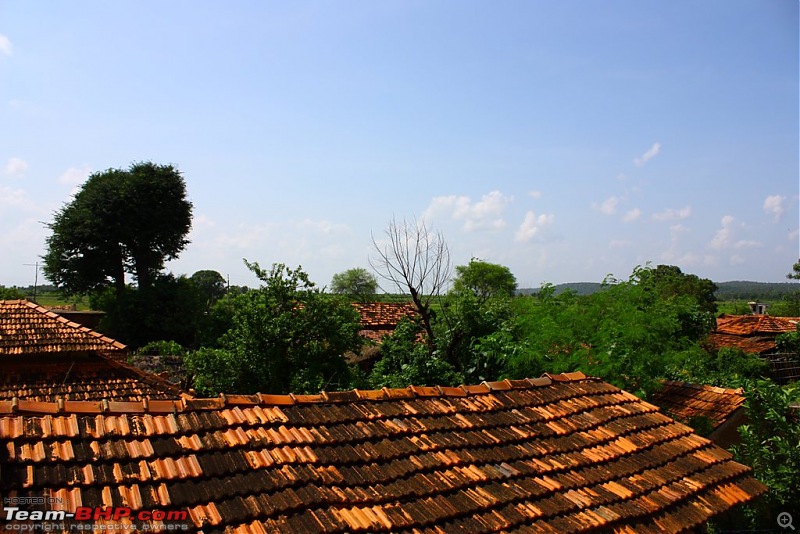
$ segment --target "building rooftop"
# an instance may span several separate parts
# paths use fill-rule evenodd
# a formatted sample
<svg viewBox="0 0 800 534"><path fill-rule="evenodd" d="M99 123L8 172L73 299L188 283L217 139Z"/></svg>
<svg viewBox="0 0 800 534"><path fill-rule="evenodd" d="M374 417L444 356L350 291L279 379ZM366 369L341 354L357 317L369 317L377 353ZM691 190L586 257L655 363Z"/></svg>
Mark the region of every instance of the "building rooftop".
<svg viewBox="0 0 800 534"><path fill-rule="evenodd" d="M0 356L9 355L80 352L88 351L112 354L120 354L126 351L125 345L79 324L71 321L41 306L25 300L0 300Z"/></svg>
<svg viewBox="0 0 800 534"><path fill-rule="evenodd" d="M249 533L402 531L415 532L490 532L524 527L543 532L578 532L596 529L630 533L676 531L704 524L709 518L766 491L730 454L640 399L605 382L575 372L525 380L511 380L456 387L420 387L298 395L224 395L212 399L144 400L140 402L82 401L43 402L17 399L0 401L0 453L3 457L0 493L10 497L48 497L53 508L72 510L77 506L129 506L135 510L187 510L191 530Z"/></svg>
<svg viewBox="0 0 800 534"><path fill-rule="evenodd" d="M680 421L688 424L695 418L701 417L707 419L714 429L725 423L736 411L744 407L745 400L744 393L741 388L734 389L672 381L665 381L660 389L653 393L652 399L653 403L659 406L669 415Z"/></svg>

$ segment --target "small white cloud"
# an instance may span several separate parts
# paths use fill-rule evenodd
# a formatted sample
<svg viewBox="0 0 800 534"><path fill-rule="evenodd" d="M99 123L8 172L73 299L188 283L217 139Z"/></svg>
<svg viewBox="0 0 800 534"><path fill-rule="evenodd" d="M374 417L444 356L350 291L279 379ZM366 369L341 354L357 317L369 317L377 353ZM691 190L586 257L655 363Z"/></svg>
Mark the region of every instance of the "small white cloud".
<svg viewBox="0 0 800 534"><path fill-rule="evenodd" d="M25 173L29 167L28 163L20 158L11 157L5 167L5 173L10 176L15 177L19 176Z"/></svg>
<svg viewBox="0 0 800 534"><path fill-rule="evenodd" d="M757 248L761 248L765 245L761 242L753 240L740 240L735 242L733 246L736 249Z"/></svg>
<svg viewBox="0 0 800 534"><path fill-rule="evenodd" d="M513 197L504 195L497 190L482 196L480 201L473 203L469 197L452 195L436 197L432 199L431 203L425 212L423 218L432 218L438 215L449 215L452 219L465 221L463 227L465 231L470 232L477 230L498 230L504 228L506 224L503 215L506 206L513 201Z"/></svg>
<svg viewBox="0 0 800 534"><path fill-rule="evenodd" d="M691 206L685 206L685 207L678 209L669 208L661 212L652 215L652 219L658 221L667 221L682 220L688 218L691 214Z"/></svg>
<svg viewBox="0 0 800 534"><path fill-rule="evenodd" d="M542 192L538 190L533 190L528 193L528 195L531 197L535 199L538 199L542 197Z"/></svg>
<svg viewBox="0 0 800 534"><path fill-rule="evenodd" d="M616 208L619 202L619 198L612 196L599 205L593 203L593 208L599 211L605 215L612 215L616 213Z"/></svg>
<svg viewBox="0 0 800 534"><path fill-rule="evenodd" d="M634 161L635 165L640 167L645 165L648 161L652 159L659 154L661 146L659 142L655 142L646 152L639 157L635 158Z"/></svg>
<svg viewBox="0 0 800 534"><path fill-rule="evenodd" d="M630 240L611 240L609 243L609 248L617 250L620 249L628 248L634 244Z"/></svg>
<svg viewBox="0 0 800 534"><path fill-rule="evenodd" d="M76 186L85 182L91 173L91 168L87 165L85 165L81 168L71 167L58 178L59 183L71 186Z"/></svg>
<svg viewBox="0 0 800 534"><path fill-rule="evenodd" d="M633 209L626 212L622 219L626 223L633 222L639 219L642 213L638 207Z"/></svg>
<svg viewBox="0 0 800 534"><path fill-rule="evenodd" d="M554 220L554 214L542 214L538 216L532 211L528 211L524 220L515 234L515 240L519 242L527 242L536 236L542 229L552 225Z"/></svg>
<svg viewBox="0 0 800 534"><path fill-rule="evenodd" d="M718 230L708 246L716 250L721 250L728 247L730 245L732 237L732 228L735 218L729 214L722 217L721 222L722 227Z"/></svg>
<svg viewBox="0 0 800 534"><path fill-rule="evenodd" d="M765 200L763 204L763 208L766 213L772 216L774 222L778 222L780 219L784 211L784 205L786 198L780 195L770 195Z"/></svg>
<svg viewBox="0 0 800 534"><path fill-rule="evenodd" d="M7 36L0 34L0 53L10 57L13 53L13 48L11 43Z"/></svg>

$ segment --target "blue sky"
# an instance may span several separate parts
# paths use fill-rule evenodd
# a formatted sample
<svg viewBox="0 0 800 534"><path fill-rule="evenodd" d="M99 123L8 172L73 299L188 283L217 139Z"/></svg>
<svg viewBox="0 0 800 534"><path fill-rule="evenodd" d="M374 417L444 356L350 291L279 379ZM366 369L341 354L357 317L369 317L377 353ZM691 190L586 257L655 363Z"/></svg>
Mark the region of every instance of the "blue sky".
<svg viewBox="0 0 800 534"><path fill-rule="evenodd" d="M463 1L344 2L51 1L0 0L0 279L0 285L33 284L35 263L43 254L48 222L91 173L143 161L174 164L182 171L195 212L190 246L168 269L177 275L210 268L230 277L231 284L258 284L241 260L302 266L319 285L328 285L333 274L352 267L368 267L371 236L380 237L391 218L421 218L445 236L455 265L475 257L509 266L523 288L546 282L600 281L609 273L625 278L636 265L666 263L714 280L782 281L800 255L798 229L798 107L799 21L797 0Z"/></svg>

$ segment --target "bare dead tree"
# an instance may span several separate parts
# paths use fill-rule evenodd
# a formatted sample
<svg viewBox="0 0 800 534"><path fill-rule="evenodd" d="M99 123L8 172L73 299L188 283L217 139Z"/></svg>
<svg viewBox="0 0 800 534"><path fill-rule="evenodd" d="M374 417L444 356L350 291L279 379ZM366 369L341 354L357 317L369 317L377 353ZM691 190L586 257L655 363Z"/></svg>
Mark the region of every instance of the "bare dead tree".
<svg viewBox="0 0 800 534"><path fill-rule="evenodd" d="M393 217L386 230L387 241L378 241L372 235L372 247L375 254L369 260L371 266L381 278L391 283L402 293L410 293L412 300L420 315L426 335L429 350L433 352L435 339L431 320L432 312L430 307L432 300L440 295L451 277L451 266L449 250L441 232L431 232L423 220L419 222L415 219L398 221Z"/></svg>

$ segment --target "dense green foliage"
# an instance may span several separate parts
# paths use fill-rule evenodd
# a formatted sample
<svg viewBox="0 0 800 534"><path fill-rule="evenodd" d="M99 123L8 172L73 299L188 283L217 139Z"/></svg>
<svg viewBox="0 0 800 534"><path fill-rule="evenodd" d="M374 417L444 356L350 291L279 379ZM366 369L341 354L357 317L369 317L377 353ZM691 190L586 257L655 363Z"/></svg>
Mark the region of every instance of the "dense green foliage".
<svg viewBox="0 0 800 534"><path fill-rule="evenodd" d="M453 291L460 293L468 291L475 295L481 302L490 298L502 296L511 297L515 294L517 287L516 279L508 267L483 261L473 257L467 266L455 266L456 276L454 280Z"/></svg>
<svg viewBox="0 0 800 534"><path fill-rule="evenodd" d="M372 297L376 292L378 288L378 284L377 280L373 274L363 268L353 268L333 275L331 283L331 293L345 295L362 301L366 301Z"/></svg>
<svg viewBox="0 0 800 534"><path fill-rule="evenodd" d="M25 298L24 292L19 289L14 287L10 288L0 285L0 300L16 300Z"/></svg>
<svg viewBox="0 0 800 534"><path fill-rule="evenodd" d="M202 296L206 304L206 309L210 308L220 299L225 295L227 290L225 280L219 272L212 270L201 270L194 273L189 279L194 285L197 290Z"/></svg>
<svg viewBox="0 0 800 534"><path fill-rule="evenodd" d="M744 512L752 527L757 528L773 524L779 513L797 509L800 498L800 485L797 480L800 473L800 390L796 387L780 387L767 379L749 383L745 386L746 406L749 423L739 428L742 444L733 448L736 460L753 468L754 476L769 487L769 492L753 503L747 506Z"/></svg>
<svg viewBox="0 0 800 534"><path fill-rule="evenodd" d="M344 389L350 386L351 378L343 356L347 351L357 351L360 346L358 314L349 302L319 291L300 268L291 269L282 264L274 264L269 271L262 270L255 262L247 264L263 283L260 288L234 297L226 304L230 306L232 327L219 339L219 348L206 348L188 355L185 363L194 374L196 388L207 395L225 392L248 393L262 392L281 393Z"/></svg>
<svg viewBox="0 0 800 534"><path fill-rule="evenodd" d="M186 199L186 187L180 172L170 165L159 165L146 162L133 164L128 170L112 169L92 174L71 202L55 213L53 222L48 225L52 233L47 239L47 252L43 258L45 275L67 294L95 292L113 284L120 296L126 289L125 272L133 273L139 288L149 288L160 273L166 261L174 258L185 248L191 223L192 204Z"/></svg>

